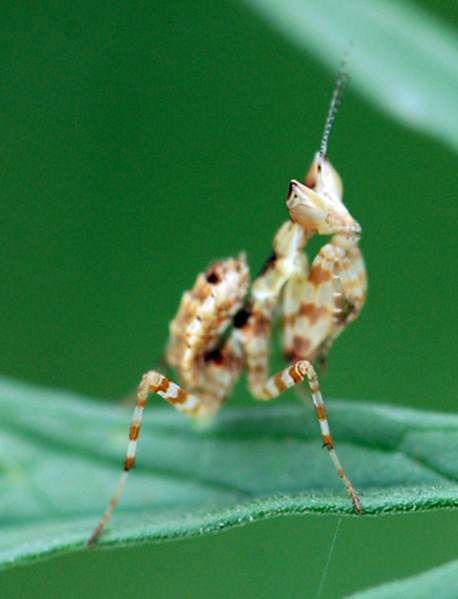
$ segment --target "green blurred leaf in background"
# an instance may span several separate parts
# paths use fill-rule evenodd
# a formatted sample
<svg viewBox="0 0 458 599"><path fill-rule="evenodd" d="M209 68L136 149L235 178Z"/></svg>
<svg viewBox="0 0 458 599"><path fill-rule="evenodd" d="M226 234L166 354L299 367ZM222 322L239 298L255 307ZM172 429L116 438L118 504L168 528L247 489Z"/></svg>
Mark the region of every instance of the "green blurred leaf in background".
<svg viewBox="0 0 458 599"><path fill-rule="evenodd" d="M458 39L455 30L446 23L432 17L410 2L396 2L392 0L356 0L337 2L333 0L321 0L317 2L306 0L245 0L275 27L282 31L286 38L320 58L333 71L351 43L356 46L351 53L351 76L355 86L373 103L403 123L435 136L458 151L458 119L455 118L458 80Z"/></svg>

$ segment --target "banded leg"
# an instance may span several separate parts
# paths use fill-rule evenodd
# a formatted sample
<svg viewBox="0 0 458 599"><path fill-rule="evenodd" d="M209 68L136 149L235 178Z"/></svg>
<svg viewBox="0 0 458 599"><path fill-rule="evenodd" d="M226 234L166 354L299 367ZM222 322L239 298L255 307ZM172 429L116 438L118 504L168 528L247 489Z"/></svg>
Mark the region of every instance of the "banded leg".
<svg viewBox="0 0 458 599"><path fill-rule="evenodd" d="M309 360L297 358L304 358L319 346L333 322L334 296L333 271L336 261L344 256L344 249L330 244L323 247L314 261L308 275L306 262L299 252L306 240L302 238L299 243L289 244L289 250L282 259L289 265L289 277L280 271L279 257L276 250L267 272L268 277L263 273L253 285L253 300L249 317L234 334L238 336L244 352L248 371L248 382L251 393L259 399L267 400L276 398L284 391L302 382L306 378L312 394L312 399L320 426L323 442L328 451L338 475L342 480L352 500L355 511L361 512L361 503L337 456L327 420L326 410L315 371ZM281 289L286 283L285 296L289 287L291 293L286 299L286 317L290 311L292 318L289 339L293 340L293 357L297 352L296 360L292 365L267 380L268 364L268 348L271 332L271 312L268 308L278 301ZM291 234L293 230L286 227L279 230L276 238L286 238L285 233ZM295 323L298 316L302 317L302 321Z"/></svg>
<svg viewBox="0 0 458 599"><path fill-rule="evenodd" d="M162 397L182 413L189 416L204 416L209 415L218 409L221 401L220 397L209 397L192 394L187 392L161 374L155 371L150 371L143 376L138 388L136 402L129 431L129 441L124 463L124 468L114 493L104 513L88 540L87 545L93 545L108 523L115 508L119 502L126 482L128 473L135 465L136 451L145 407L150 394L155 393Z"/></svg>
<svg viewBox="0 0 458 599"><path fill-rule="evenodd" d="M338 475L342 480L351 499L356 512L362 513L361 501L357 493L345 472L335 450L334 443L330 430L325 403L322 397L317 376L311 363L305 360L300 360L271 377L256 393L257 398L265 400L270 400L279 396L283 391L303 382L306 378L310 388L313 404L315 409L315 413L319 423L323 444L327 449Z"/></svg>

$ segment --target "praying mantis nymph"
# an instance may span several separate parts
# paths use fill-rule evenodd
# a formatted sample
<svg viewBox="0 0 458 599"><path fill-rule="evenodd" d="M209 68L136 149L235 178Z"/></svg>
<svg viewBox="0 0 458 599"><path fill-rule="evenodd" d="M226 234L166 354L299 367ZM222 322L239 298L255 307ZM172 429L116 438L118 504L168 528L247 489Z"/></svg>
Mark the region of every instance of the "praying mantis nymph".
<svg viewBox="0 0 458 599"><path fill-rule="evenodd" d="M142 376L138 389L122 476L105 512L89 538L88 544L92 545L103 531L120 499L129 472L135 464L137 444L147 399L152 394L159 395L185 415L194 418L206 418L216 413L231 392L243 369L247 368L248 388L255 399L267 401L277 398L284 390L304 383L308 385L321 433L322 441L351 499L356 513L362 513L361 502L337 455L317 377L312 362L324 360L336 338L360 313L366 297L367 283L364 261L358 245L361 229L344 204L342 199L343 189L340 177L327 158L328 139L347 78L342 66L338 74L328 113L320 146L302 183L293 179L289 184L286 203L290 218L280 226L273 239L273 252L261 273L251 282L245 254L213 262L206 271L199 274L192 289L184 293L176 315L170 325L170 334L166 352L167 364L175 369L180 385L153 369ZM281 314L283 329L283 350L288 366L270 377L268 360L274 316ZM330 241L321 248L310 266L304 252L307 242L315 235L331 236Z"/></svg>

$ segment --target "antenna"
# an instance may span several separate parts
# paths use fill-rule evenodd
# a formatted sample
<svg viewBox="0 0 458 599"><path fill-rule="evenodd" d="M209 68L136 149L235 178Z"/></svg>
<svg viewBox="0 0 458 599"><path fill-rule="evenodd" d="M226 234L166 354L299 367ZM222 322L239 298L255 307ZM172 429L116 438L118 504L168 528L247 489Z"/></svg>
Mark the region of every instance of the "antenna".
<svg viewBox="0 0 458 599"><path fill-rule="evenodd" d="M344 54L337 73L333 92L321 140L318 158L317 169L320 171L326 156L329 137L335 118L336 114L341 102L349 78L346 67L349 52L348 48Z"/></svg>

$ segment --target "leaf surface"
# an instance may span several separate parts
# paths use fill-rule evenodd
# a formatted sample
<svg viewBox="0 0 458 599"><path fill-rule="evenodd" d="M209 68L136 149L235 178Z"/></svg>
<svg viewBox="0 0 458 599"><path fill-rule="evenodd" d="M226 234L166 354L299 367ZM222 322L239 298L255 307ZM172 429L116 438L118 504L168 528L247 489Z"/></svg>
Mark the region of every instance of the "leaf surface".
<svg viewBox="0 0 458 599"><path fill-rule="evenodd" d="M386 112L411 127L433 135L458 150L458 120L454 117L458 96L458 40L455 29L408 2L353 0L349 3L338 0L321 0L317 3L306 0L244 0L298 47L314 54L334 72L346 49L352 44L348 69L354 86L373 103Z"/></svg>
<svg viewBox="0 0 458 599"><path fill-rule="evenodd" d="M113 545L150 540L172 539L207 533L256 520L287 514L316 513L352 514L352 507L322 445L312 407L282 401L239 409L225 407L211 425L195 425L169 407L154 407L154 397L146 411L139 447L137 468L131 473L123 499L99 545ZM0 378L0 566L82 548L116 484L126 449L131 410L64 392L35 387ZM458 507L458 462L451 457L458 455L458 417L341 400L329 402L330 421L340 456L361 497L366 515Z"/></svg>

